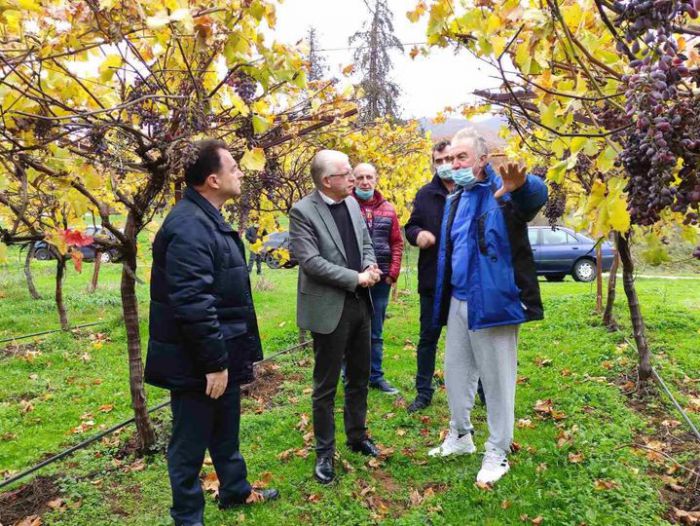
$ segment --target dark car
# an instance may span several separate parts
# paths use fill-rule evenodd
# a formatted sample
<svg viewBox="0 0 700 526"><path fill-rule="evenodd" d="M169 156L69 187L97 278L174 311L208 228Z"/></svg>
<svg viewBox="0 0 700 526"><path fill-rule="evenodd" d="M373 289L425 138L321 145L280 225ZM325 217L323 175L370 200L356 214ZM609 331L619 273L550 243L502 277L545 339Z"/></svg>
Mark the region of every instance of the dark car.
<svg viewBox="0 0 700 526"><path fill-rule="evenodd" d="M293 257L289 251L289 234L286 230L279 232L274 232L264 237L264 241L260 253L268 266L273 269L284 268L292 268L298 265L298 261ZM289 260L283 262L278 249L286 250L289 255Z"/></svg>
<svg viewBox="0 0 700 526"><path fill-rule="evenodd" d="M543 276L549 281L562 281L568 273L577 281L588 282L595 280L596 275L596 261L595 240L565 227L547 227L529 226L528 233L536 264L537 274ZM601 245L602 263L602 268L605 273L610 270L614 257L614 248L607 240Z"/></svg>
<svg viewBox="0 0 700 526"><path fill-rule="evenodd" d="M54 257L49 249L48 244L44 241L39 241L35 243L34 253L34 257L39 260L48 260ZM109 231L98 226L94 227L90 226L85 228L84 234L91 237L100 237L109 239L110 241L115 240L114 236ZM100 258L101 262L106 263L114 261L119 261L122 255L118 249L113 248L101 253ZM92 261L95 259L98 247L95 243L79 248L83 255L83 259L87 261Z"/></svg>

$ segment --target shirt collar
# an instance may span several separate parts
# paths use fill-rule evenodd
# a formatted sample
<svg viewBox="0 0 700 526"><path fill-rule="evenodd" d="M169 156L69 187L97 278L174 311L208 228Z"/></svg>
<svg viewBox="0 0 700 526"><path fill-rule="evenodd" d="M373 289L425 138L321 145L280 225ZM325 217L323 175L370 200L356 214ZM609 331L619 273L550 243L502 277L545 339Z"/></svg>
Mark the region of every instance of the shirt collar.
<svg viewBox="0 0 700 526"><path fill-rule="evenodd" d="M339 204L345 200L343 199L336 201L323 193L322 191L318 190L318 192L325 203L329 205L334 205Z"/></svg>

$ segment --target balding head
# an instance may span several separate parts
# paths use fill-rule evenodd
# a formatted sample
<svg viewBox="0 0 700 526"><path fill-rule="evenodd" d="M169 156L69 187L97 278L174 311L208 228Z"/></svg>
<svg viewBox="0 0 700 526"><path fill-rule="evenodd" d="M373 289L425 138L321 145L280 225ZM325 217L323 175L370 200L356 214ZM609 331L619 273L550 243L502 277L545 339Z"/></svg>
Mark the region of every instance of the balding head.
<svg viewBox="0 0 700 526"><path fill-rule="evenodd" d="M356 178L361 174L372 173L376 178L377 174L376 168L372 164L364 162L366 163L360 163L354 167L353 173Z"/></svg>
<svg viewBox="0 0 700 526"><path fill-rule="evenodd" d="M315 154L311 164L311 174L314 185L318 188L323 187L323 178L336 173L343 173L349 165L348 156L341 152L334 150L321 150Z"/></svg>

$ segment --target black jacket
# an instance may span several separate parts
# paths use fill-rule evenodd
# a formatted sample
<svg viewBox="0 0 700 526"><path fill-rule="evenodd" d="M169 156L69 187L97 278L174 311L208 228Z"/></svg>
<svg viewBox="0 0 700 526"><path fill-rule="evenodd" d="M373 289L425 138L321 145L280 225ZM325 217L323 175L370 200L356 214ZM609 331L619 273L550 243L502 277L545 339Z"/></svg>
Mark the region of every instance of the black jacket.
<svg viewBox="0 0 700 526"><path fill-rule="evenodd" d="M153 246L153 264L151 276L151 294L148 351L145 372L145 382L164 388L182 390L203 390L206 385L205 373L229 369L229 382L245 383L252 380L252 363L262 359L262 351L245 258L244 247L237 233L224 220L219 211L195 190L188 188L182 200L171 210L157 234Z"/></svg>
<svg viewBox="0 0 700 526"><path fill-rule="evenodd" d="M440 235L445 203L448 193L447 189L436 174L432 180L421 188L416 194L411 215L404 228L407 240L412 246L417 246L416 238L421 230L426 230L432 233L436 239L435 245L419 252L418 267L418 290L419 294L433 295L436 283L438 251L440 244Z"/></svg>

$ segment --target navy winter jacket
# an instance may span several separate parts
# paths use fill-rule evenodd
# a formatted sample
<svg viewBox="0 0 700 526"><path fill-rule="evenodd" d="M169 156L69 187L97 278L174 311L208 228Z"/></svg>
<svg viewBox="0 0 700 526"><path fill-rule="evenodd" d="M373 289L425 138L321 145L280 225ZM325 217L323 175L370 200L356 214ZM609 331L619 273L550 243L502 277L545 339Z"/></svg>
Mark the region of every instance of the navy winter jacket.
<svg viewBox="0 0 700 526"><path fill-rule="evenodd" d="M229 382L245 383L252 380L252 363L262 359L262 351L243 246L239 236L223 218L217 209L195 190L187 188L183 198L169 213L154 239L148 350L144 377L148 383L169 389L182 390L204 390L206 386L205 374L229 369Z"/></svg>
<svg viewBox="0 0 700 526"><path fill-rule="evenodd" d="M503 185L501 179L490 165L486 165L486 180L469 190L459 189L448 197L443 218L436 285L434 317L435 326L446 325L452 291L452 264L466 265L468 273L468 328L474 330L496 326L517 324L543 318L543 310L532 250L529 243L527 226L547 200L547 187L541 179L528 174L526 182L521 188L496 200L493 193ZM466 260L453 263L452 229L454 225L468 223ZM458 206L462 200L467 200L462 207Z"/></svg>
<svg viewBox="0 0 700 526"><path fill-rule="evenodd" d="M419 250L418 269L418 294L433 295L435 287L435 279L437 272L437 261L440 242L440 231L448 190L436 174L431 181L425 185L418 191L414 200L412 213L404 228L407 240L412 246L417 246L417 236L423 229L430 232L436 237L436 244L427 249Z"/></svg>

